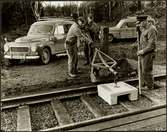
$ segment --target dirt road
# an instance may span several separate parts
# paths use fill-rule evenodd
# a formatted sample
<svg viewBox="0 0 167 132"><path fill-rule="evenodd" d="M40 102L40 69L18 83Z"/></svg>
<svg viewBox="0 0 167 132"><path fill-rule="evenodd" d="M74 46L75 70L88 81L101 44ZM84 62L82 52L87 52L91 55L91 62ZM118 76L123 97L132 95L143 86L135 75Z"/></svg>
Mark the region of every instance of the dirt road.
<svg viewBox="0 0 167 132"><path fill-rule="evenodd" d="M79 68L81 72L80 77L75 80L75 81L70 79L67 75L67 56L63 56L58 58L53 58L52 62L50 64L46 65L40 65L34 61L24 62L20 64L16 65L12 67L4 68L1 69L1 96L2 98L8 96L18 95L42 91L55 88L60 87L72 86L77 84L81 85L85 83L91 83L89 73L90 67L88 66L83 66L84 62L84 58L80 56L79 63ZM164 62L165 59L164 52L163 55L159 55L154 66L154 74L162 73L166 73L166 66ZM122 48L121 50L120 46L116 46L115 50L112 45L112 50L117 51L118 56L120 55ZM161 46L166 42L164 42L157 48L161 48L160 47L164 50L164 46ZM124 44L124 47L131 47ZM123 49L125 53L126 49ZM112 52L112 54L116 54L114 53Z"/></svg>

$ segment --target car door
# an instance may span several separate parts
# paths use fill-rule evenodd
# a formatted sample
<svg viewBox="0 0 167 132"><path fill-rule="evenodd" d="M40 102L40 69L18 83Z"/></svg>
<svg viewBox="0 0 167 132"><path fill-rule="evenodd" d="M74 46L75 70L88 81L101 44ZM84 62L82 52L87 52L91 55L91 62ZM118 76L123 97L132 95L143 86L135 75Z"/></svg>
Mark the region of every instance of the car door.
<svg viewBox="0 0 167 132"><path fill-rule="evenodd" d="M64 44L65 40L65 36L66 37L63 25L58 25L55 27L54 36L56 39L55 44L55 48L54 48L56 53L62 52L65 51Z"/></svg>
<svg viewBox="0 0 167 132"><path fill-rule="evenodd" d="M127 38L135 38L136 36L136 27L135 22L127 22Z"/></svg>
<svg viewBox="0 0 167 132"><path fill-rule="evenodd" d="M56 39L55 44L55 52L58 53L66 51L65 50L64 45L66 37L66 36L71 25L72 24L65 24L61 25L57 25L55 28L55 30L54 35Z"/></svg>
<svg viewBox="0 0 167 132"><path fill-rule="evenodd" d="M120 29L120 38L128 38L129 34L127 31L127 27L128 29L127 24L125 21L121 26Z"/></svg>

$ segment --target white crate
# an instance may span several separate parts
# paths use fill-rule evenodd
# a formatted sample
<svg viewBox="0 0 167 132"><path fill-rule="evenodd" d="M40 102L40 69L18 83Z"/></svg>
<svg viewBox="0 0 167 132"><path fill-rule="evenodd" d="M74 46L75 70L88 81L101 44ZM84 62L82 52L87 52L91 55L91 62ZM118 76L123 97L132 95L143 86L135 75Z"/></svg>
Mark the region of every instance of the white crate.
<svg viewBox="0 0 167 132"><path fill-rule="evenodd" d="M138 92L137 88L134 87L130 85L123 82L117 82L117 86L115 83L101 84L97 86L98 92L98 96L99 96L103 99L109 104L112 105L117 104L117 100L118 96L124 95L128 95L129 99L129 100L134 101L132 100L137 100L138 98Z"/></svg>

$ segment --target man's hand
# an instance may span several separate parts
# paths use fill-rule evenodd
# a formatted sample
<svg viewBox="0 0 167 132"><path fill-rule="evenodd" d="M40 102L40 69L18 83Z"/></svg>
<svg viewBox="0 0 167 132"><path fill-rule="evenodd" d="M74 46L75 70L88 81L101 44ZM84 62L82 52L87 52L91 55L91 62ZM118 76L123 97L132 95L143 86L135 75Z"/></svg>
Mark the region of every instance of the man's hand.
<svg viewBox="0 0 167 132"><path fill-rule="evenodd" d="M138 56L140 56L144 54L143 50L139 50L137 53Z"/></svg>
<svg viewBox="0 0 167 132"><path fill-rule="evenodd" d="M91 45L93 44L93 41L89 41L88 44Z"/></svg>

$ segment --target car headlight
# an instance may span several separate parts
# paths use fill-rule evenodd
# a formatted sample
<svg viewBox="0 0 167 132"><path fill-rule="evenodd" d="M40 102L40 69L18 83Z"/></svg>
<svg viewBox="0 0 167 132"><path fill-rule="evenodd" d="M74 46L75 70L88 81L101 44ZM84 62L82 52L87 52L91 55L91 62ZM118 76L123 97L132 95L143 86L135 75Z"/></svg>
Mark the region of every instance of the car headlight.
<svg viewBox="0 0 167 132"><path fill-rule="evenodd" d="M5 44L4 46L4 50L6 53L9 49L9 45Z"/></svg>
<svg viewBox="0 0 167 132"><path fill-rule="evenodd" d="M31 50L32 52L36 52L37 48L37 46L31 46Z"/></svg>

